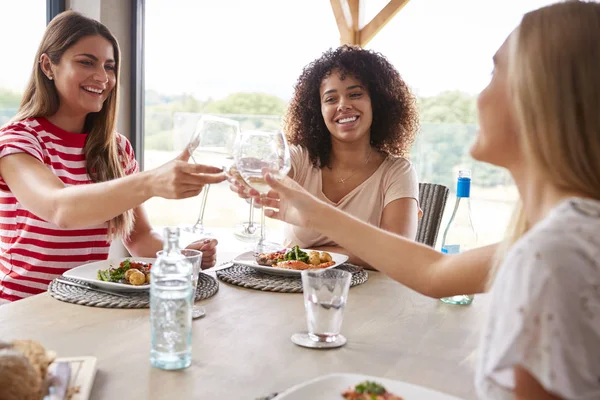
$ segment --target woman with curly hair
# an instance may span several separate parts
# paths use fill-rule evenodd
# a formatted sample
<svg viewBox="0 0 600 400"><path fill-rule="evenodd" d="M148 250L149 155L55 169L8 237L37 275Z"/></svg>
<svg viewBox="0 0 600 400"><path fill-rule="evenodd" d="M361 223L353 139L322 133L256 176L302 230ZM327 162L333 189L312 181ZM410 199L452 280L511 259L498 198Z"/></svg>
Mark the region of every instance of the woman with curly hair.
<svg viewBox="0 0 600 400"><path fill-rule="evenodd" d="M371 51L345 45L328 51L305 67L297 82L294 95L285 118L285 130L291 145L292 169L289 176L319 199L375 226L410 239L415 238L420 209L418 202L418 182L415 170L406 158L418 129L418 116L415 97L392 64L381 54ZM285 245L297 244L302 247L348 254L352 263L369 266L320 232L308 228L286 225L285 230ZM240 185L233 185L231 189L245 196Z"/></svg>

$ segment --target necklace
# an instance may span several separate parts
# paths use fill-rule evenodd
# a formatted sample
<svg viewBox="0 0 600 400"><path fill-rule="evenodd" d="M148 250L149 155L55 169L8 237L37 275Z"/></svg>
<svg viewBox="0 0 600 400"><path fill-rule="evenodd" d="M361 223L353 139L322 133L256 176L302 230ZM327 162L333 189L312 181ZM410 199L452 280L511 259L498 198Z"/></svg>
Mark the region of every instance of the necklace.
<svg viewBox="0 0 600 400"><path fill-rule="evenodd" d="M350 175L345 178L339 178L337 181L337 183L339 183L343 184L357 173L359 169L358 168L352 172L351 175ZM367 165L369 163L372 153L372 147L367 158L364 164L365 165Z"/></svg>

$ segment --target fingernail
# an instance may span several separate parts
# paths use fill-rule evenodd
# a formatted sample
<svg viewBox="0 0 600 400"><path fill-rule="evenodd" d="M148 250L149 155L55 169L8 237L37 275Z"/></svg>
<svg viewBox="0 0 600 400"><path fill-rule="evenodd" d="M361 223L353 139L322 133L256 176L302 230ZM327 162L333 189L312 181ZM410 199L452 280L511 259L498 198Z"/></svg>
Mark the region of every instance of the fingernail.
<svg viewBox="0 0 600 400"><path fill-rule="evenodd" d="M205 239L203 240L202 241L203 244L208 244L209 243L211 239Z"/></svg>

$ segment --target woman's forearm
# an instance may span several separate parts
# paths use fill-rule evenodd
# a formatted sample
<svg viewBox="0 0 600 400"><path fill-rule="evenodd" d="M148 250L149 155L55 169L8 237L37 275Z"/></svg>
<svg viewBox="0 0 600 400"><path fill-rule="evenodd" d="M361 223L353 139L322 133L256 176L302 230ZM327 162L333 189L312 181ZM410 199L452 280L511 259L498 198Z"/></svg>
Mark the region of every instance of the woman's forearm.
<svg viewBox="0 0 600 400"><path fill-rule="evenodd" d="M454 256L448 256L436 251L430 247L420 244L365 223L324 203L320 203L311 215L310 226L330 238L353 254L397 281L423 294L433 297L444 297L449 295L478 293L484 291L491 262L496 246L489 246Z"/></svg>
<svg viewBox="0 0 600 400"><path fill-rule="evenodd" d="M150 198L151 194L147 182L150 177L145 171L115 180L87 185L77 185L59 189L54 191L51 200L53 204L55 223L62 228L78 228L91 226L103 223L141 204Z"/></svg>

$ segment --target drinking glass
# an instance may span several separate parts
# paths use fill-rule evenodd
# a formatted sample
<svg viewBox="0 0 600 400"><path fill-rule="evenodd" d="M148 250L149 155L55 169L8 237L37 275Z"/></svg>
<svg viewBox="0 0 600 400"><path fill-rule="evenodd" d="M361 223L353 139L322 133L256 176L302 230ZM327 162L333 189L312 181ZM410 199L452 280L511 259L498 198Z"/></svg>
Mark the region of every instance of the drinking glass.
<svg viewBox="0 0 600 400"><path fill-rule="evenodd" d="M239 122L234 120L208 115L204 115L199 120L187 146L189 150L194 163L214 166L222 169L227 172L229 167L233 162L233 149L236 138L240 131ZM200 212L196 222L193 225L182 228L187 232L207 237L211 236L204 225L204 217L210 185L205 185L201 195L201 201Z"/></svg>
<svg viewBox="0 0 600 400"><path fill-rule="evenodd" d="M291 167L289 148L286 139L282 132L278 131L274 132L262 131L245 131L240 134L239 145L235 146L234 154L235 164L239 173L247 184L262 195L266 195L270 189L263 176L263 169L267 169L273 175L281 177L287 175ZM282 249L280 244L267 242L265 236L265 221L264 206L261 206L261 213L260 236L254 251L261 253Z"/></svg>
<svg viewBox="0 0 600 400"><path fill-rule="evenodd" d="M197 318L205 315L205 311L204 307L194 305L195 297L199 278L200 270L201 272L202 253L201 251L192 249L183 249L179 252L191 263L192 267L192 283L193 287L192 294L192 315ZM166 252L162 250L157 253L157 258Z"/></svg>
<svg viewBox="0 0 600 400"><path fill-rule="evenodd" d="M305 308L309 338L316 342L322 342L331 343L339 339L343 319L343 315L351 280L351 273L342 270L331 269L327 270L305 270L301 272Z"/></svg>
<svg viewBox="0 0 600 400"><path fill-rule="evenodd" d="M256 242L259 238L259 225L254 220L254 198L249 198L249 214L248 221L237 225L233 233L237 239L246 242ZM239 172L235 163L233 163L230 168L227 174L230 180L234 180L249 190L250 186L244 181L244 179ZM236 137L234 148L234 154L236 148L240 146L241 134Z"/></svg>

